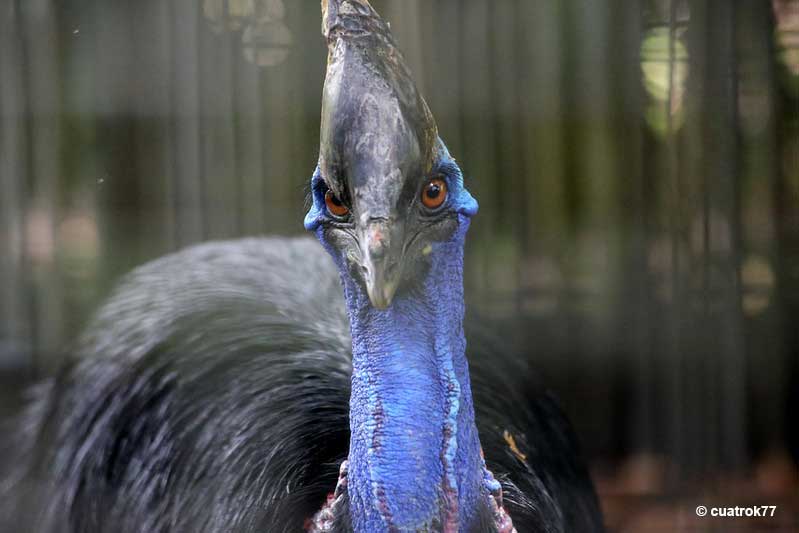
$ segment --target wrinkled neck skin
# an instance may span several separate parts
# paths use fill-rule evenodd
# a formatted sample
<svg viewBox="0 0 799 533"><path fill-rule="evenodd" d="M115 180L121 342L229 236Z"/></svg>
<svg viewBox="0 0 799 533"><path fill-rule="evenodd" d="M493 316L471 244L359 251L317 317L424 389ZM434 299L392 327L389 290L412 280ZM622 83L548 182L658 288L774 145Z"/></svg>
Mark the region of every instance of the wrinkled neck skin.
<svg viewBox="0 0 799 533"><path fill-rule="evenodd" d="M489 497L484 487L484 466L474 416L463 330L464 303L462 278L464 237L469 225L469 218L459 214L459 226L449 241L433 244L429 274L419 290L399 296L386 311L373 308L364 289L342 269L342 276L351 324L353 347L353 368L350 413L351 436L349 458L348 491L352 523L355 532L408 531L471 531Z"/></svg>

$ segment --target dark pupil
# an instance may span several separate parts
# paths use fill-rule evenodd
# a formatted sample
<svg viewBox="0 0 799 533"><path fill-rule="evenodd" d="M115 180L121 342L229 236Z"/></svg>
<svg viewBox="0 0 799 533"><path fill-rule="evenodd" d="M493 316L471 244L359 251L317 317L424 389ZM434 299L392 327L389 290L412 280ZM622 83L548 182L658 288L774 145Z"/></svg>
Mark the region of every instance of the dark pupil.
<svg viewBox="0 0 799 533"><path fill-rule="evenodd" d="M441 193L441 185L433 183L429 185L427 189L426 194L428 198L433 200L439 197Z"/></svg>
<svg viewBox="0 0 799 533"><path fill-rule="evenodd" d="M330 197L331 202L337 207L341 207L342 205L342 201L335 195L331 194Z"/></svg>

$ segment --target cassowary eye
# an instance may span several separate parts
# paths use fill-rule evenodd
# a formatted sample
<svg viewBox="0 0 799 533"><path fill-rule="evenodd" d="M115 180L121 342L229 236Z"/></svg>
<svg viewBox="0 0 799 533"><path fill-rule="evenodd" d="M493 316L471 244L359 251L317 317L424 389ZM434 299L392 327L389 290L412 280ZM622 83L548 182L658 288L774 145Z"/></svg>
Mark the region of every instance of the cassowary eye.
<svg viewBox="0 0 799 533"><path fill-rule="evenodd" d="M437 209L443 204L447 197L447 188L446 183L443 179L437 178L429 181L422 193L422 198L421 198L423 205L429 209Z"/></svg>
<svg viewBox="0 0 799 533"><path fill-rule="evenodd" d="M349 208L344 204L340 198L335 195L332 191L328 190L325 195L325 201L328 211L334 216L339 218L346 217L349 213Z"/></svg>

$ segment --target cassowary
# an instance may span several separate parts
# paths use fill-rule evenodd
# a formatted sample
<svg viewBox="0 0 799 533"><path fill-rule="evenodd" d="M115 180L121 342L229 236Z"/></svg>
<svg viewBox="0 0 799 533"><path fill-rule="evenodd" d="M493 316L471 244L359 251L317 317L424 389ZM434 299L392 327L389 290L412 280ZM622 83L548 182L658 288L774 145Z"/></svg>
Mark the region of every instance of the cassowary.
<svg viewBox="0 0 799 533"><path fill-rule="evenodd" d="M199 245L138 268L125 279L71 351L70 363L55 377L39 386L19 425L0 504L10 531L45 533L289 532L595 532L603 530L597 499L568 422L548 393L533 389L514 358L470 333L469 366L464 332L463 255L465 236L478 205L464 186L461 171L438 136L436 124L384 22L366 0L323 0L323 30L330 50L324 88L319 161L311 182L311 206L304 223L323 246L310 239L255 239Z"/></svg>

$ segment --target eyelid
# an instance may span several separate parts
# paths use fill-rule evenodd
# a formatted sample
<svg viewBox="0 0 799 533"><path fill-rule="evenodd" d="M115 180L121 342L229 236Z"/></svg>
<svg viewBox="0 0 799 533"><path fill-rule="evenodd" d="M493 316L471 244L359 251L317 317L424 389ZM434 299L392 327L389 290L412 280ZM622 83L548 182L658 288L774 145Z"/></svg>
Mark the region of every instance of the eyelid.
<svg viewBox="0 0 799 533"><path fill-rule="evenodd" d="M320 191L323 195L330 191L344 203L344 204L349 206L349 197L344 190L341 194L337 193L335 189L331 187L326 178L322 177L320 181L321 181L320 187L321 187Z"/></svg>

